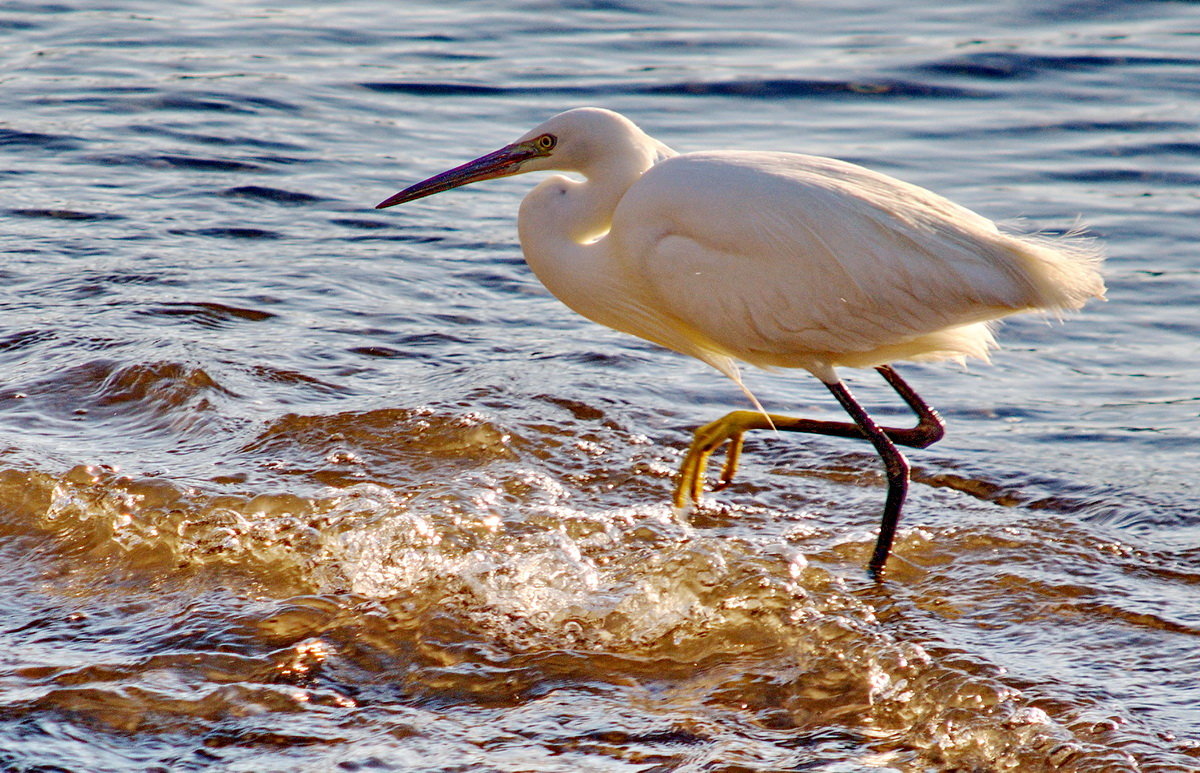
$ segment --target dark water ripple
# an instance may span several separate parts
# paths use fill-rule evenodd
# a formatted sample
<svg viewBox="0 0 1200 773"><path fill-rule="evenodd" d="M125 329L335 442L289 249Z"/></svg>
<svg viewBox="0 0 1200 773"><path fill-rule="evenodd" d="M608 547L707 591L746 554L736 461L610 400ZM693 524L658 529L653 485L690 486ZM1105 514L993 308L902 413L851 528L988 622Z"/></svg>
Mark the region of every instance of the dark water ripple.
<svg viewBox="0 0 1200 773"><path fill-rule="evenodd" d="M238 160L218 158L210 158L168 154L149 156L142 156L129 154L93 156L87 160L92 163L107 166L134 165L152 167L172 167L197 171L246 172L261 174L267 171L263 164ZM269 159L270 163L288 163L284 158Z"/></svg>
<svg viewBox="0 0 1200 773"><path fill-rule="evenodd" d="M43 218L61 220L84 221L123 220L123 216L110 213L88 212L75 210L55 209L11 209L10 214L21 217L32 218Z"/></svg>
<svg viewBox="0 0 1200 773"><path fill-rule="evenodd" d="M44 148L50 150L70 150L78 148L83 144L83 140L74 137L50 135L34 132L22 131L0 127L0 147L7 146L30 146Z"/></svg>
<svg viewBox="0 0 1200 773"><path fill-rule="evenodd" d="M190 303L184 302L164 303L160 308L147 309L141 313L158 316L186 318L206 327L216 327L241 321L261 321L273 318L277 315L262 310L242 308L211 302Z"/></svg>
<svg viewBox="0 0 1200 773"><path fill-rule="evenodd" d="M1110 68L1129 69L1143 67L1155 68L1162 67L1194 68L1200 60L1192 57L1118 56L1084 55L1037 55L1026 52L1010 51L986 51L949 60L923 65L920 69L926 72L952 75L985 80L1026 80L1044 76L1060 75L1065 72L1089 71Z"/></svg>
<svg viewBox="0 0 1200 773"><path fill-rule="evenodd" d="M620 2L345 5L303 10L200 2L171 9L128 1L101 8L18 1L0 8L0 531L7 592L0 601L0 768L19 770L1016 770L1179 771L1200 769L1197 662L1200 521L1193 491L1200 450L1195 355L1197 134L1195 4L1119 2L792 5L731 0L717 4ZM1058 234L1081 224L1108 245L1110 300L1061 325L1013 319L993 366L905 368L951 424L947 441L912 455L915 481L891 581L878 587L861 575L882 495L874 455L844 440L750 437L740 480L680 523L666 501L689 428L745 402L736 388L699 366L580 320L546 296L521 262L513 221L528 179L501 180L378 214L370 206L398 188L510 141L553 111L588 103L619 108L675 148L756 147L844 156L933 188L991 216ZM752 373L749 384L773 410L833 418L819 387L797 373ZM856 392L882 417L905 415L871 374L851 375Z"/></svg>
<svg viewBox="0 0 1200 773"><path fill-rule="evenodd" d="M219 193L223 197L262 200L280 204L295 205L307 204L313 202L320 201L320 197L300 192L255 185L231 187Z"/></svg>
<svg viewBox="0 0 1200 773"><path fill-rule="evenodd" d="M540 86L536 88L500 87L462 83L428 82L363 82L360 86L375 92L426 97L451 96L475 97L488 96L515 96L532 93L572 97L576 100L599 99L632 94L685 96L728 96L744 98L783 99L826 98L832 95L884 97L951 99L988 97L985 92L923 83L888 80L845 82L789 79L746 80L733 81L690 81L674 83L621 84L586 86Z"/></svg>
<svg viewBox="0 0 1200 773"><path fill-rule="evenodd" d="M646 86L643 90L648 94L711 96L729 96L772 99L825 97L833 95L868 95L873 98L884 97L949 99L981 98L986 96L985 92L937 86L927 83L907 82L886 80L845 82L827 81L805 81L789 79L770 80L744 80L724 82L691 82Z"/></svg>

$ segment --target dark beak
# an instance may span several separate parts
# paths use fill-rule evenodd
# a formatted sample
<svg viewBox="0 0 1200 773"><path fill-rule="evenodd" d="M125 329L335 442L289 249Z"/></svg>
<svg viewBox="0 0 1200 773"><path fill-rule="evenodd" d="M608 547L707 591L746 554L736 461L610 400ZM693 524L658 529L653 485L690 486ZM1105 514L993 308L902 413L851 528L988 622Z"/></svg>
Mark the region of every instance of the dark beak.
<svg viewBox="0 0 1200 773"><path fill-rule="evenodd" d="M497 178L519 173L524 162L541 153L529 143L514 143L458 167L441 173L409 187L391 196L377 205L376 210L408 202L482 180Z"/></svg>

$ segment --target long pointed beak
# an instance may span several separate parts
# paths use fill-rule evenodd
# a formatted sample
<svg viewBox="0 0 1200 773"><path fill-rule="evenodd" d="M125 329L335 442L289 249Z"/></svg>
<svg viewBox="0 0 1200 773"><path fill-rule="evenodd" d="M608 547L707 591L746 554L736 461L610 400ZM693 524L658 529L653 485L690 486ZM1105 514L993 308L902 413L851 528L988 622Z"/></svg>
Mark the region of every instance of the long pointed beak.
<svg viewBox="0 0 1200 773"><path fill-rule="evenodd" d="M441 173L409 187L391 196L374 207L380 209L408 202L475 182L520 173L522 163L542 153L530 143L526 142L512 144L455 168Z"/></svg>

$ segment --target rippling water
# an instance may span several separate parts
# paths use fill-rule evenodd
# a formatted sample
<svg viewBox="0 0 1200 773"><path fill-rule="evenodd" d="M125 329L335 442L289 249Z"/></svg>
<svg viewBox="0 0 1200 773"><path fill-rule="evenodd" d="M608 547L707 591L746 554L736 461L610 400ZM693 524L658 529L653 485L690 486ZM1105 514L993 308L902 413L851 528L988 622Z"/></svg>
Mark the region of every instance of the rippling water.
<svg viewBox="0 0 1200 773"><path fill-rule="evenodd" d="M1196 224L1200 208L1200 5L1180 2L943 3L353 2L281 8L222 2L18 3L0 7L0 541L8 592L0 600L0 763L10 770L833 771L837 770L1200 770L1200 515L1193 496L1200 455ZM693 427L746 402L734 386L701 365L583 321L546 294L522 264L513 221L529 179L505 179L382 213L370 206L400 187L504 144L556 111L585 103L617 108L679 151L732 146L841 156L934 189L991 217L1054 233L1082 225L1107 245L1110 300L1061 325L1013 319L993 366L903 368L951 424L946 441L913 455L915 484L888 583L874 586L863 573L883 497L879 463L867 447L830 438L753 437L740 481L681 524L667 506L671 478ZM839 418L824 389L804 373L752 373L748 383L773 411ZM881 417L905 415L887 388L865 373L852 386Z"/></svg>

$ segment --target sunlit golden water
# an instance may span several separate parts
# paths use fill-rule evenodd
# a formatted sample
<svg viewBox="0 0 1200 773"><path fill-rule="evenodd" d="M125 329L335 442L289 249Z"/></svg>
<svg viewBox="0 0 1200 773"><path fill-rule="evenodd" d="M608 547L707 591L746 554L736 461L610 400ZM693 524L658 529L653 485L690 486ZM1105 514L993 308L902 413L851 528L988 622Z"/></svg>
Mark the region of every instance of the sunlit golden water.
<svg viewBox="0 0 1200 773"><path fill-rule="evenodd" d="M416 755L438 770L510 757L509 769L556 768L562 755L671 767L718 763L723 769L782 770L840 754L862 766L1093 770L1137 769L1131 756L1152 761L1157 740L1123 728L1126 719L1097 703L1006 674L986 657L943 641L936 620L1017 626L1022 635L1050 635L1072 617L1094 629L1194 632L1096 599L1097 589L1054 581L1043 569L1051 561L1104 562L1145 573L1145 558L1130 547L1099 542L1079 526L1048 527L1044 518L1021 516L1005 526L983 524L982 507L956 525L906 531L891 582L875 587L860 571L870 539L848 540L803 517L752 506L715 506L686 526L661 502L637 506L577 506L596 479L618 474L603 458L619 451L567 427L503 428L477 414L416 409L280 418L248 445L271 465L323 454L324 466L286 469L310 495L198 485L81 464L59 476L8 469L0 487L12 557L20 554L29 620L9 641L9 717L55 718L100 734L182 740L190 765L201 765L207 750L236 746L240 753L212 757L229 763L252 749L333 748L381 735L435 745ZM576 448L591 443L597 460L574 469L580 483L555 478L529 460L551 448ZM654 500L647 490L665 488L661 452L647 449L643 485L622 485L623 498ZM371 481L371 469L390 471L387 479Z"/></svg>
<svg viewBox="0 0 1200 773"><path fill-rule="evenodd" d="M1200 546L1195 350L1200 274L1192 249L1200 164L1192 5L1120 3L1090 9L931 4L666 6L382 5L366 2L320 8L15 6L0 10L0 248L0 550L7 592L0 597L0 766L10 770L817 771L1175 771L1200 769ZM381 214L369 207L403 185L504 143L556 110L586 102L619 108L676 148L755 147L839 155L926 185L995 217L1024 216L1032 228L1069 229L1079 216L1109 247L1110 300L1061 325L1026 319L1006 324L994 366L901 368L950 423L946 441L912 455L914 485L886 583L871 583L863 572L885 492L875 454L853 441L760 434L750 439L737 483L686 515L668 507L672 478L692 428L745 401L738 389L702 366L584 322L545 295L520 260L513 219L526 180L499 181ZM749 383L771 410L837 419L823 389L803 373L752 374ZM903 422L906 411L872 373L846 375L875 415Z"/></svg>

